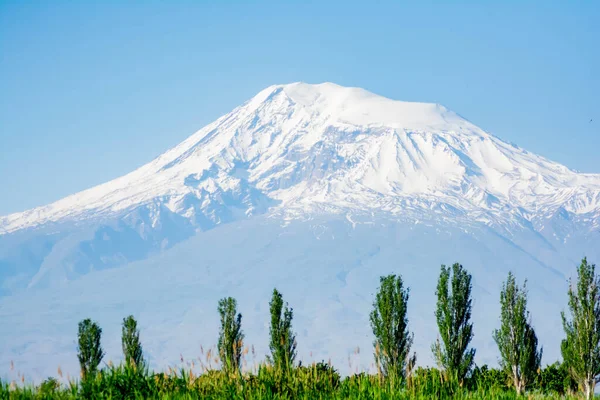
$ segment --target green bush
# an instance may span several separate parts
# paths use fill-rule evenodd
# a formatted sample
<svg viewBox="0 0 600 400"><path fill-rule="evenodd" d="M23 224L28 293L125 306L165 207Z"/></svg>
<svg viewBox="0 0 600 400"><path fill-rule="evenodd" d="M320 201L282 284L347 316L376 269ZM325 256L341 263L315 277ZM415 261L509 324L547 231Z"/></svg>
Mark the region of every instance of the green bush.
<svg viewBox="0 0 600 400"><path fill-rule="evenodd" d="M481 391L500 390L505 391L509 390L510 378L503 370L499 369L490 368L486 365L480 366L482 367L476 366L474 369L468 383L470 389L476 391Z"/></svg>
<svg viewBox="0 0 600 400"><path fill-rule="evenodd" d="M540 369L540 371L535 382L535 388L540 391L546 393L555 393L559 395L564 395L567 393L572 393L578 390L577 384L571 377L565 365L556 361L554 364L549 365L544 368Z"/></svg>

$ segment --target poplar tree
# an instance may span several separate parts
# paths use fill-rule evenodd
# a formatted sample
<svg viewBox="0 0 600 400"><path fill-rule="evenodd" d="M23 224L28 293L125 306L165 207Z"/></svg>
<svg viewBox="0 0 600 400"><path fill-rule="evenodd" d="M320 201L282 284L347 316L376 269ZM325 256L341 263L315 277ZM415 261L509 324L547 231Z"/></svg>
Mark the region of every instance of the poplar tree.
<svg viewBox="0 0 600 400"><path fill-rule="evenodd" d="M287 303L284 304L281 293L274 289L270 305L271 322L270 327L270 346L271 355L270 360L276 368L282 371L286 371L293 366L296 355L296 338L292 329L293 309L289 308Z"/></svg>
<svg viewBox="0 0 600 400"><path fill-rule="evenodd" d="M373 344L375 348L375 358L379 371L393 382L398 380L403 381L406 377L406 368L409 361L414 365L416 355L409 360L409 354L413 341L413 334L409 333L407 313L407 305L409 297L409 288L404 288L401 276L389 275L380 278L380 286L373 304L373 310L370 315L370 320L375 339Z"/></svg>
<svg viewBox="0 0 600 400"><path fill-rule="evenodd" d="M578 278L576 286L569 280L568 303L571 316L569 320L564 312L561 314L566 337L561 344L562 357L572 377L583 391L587 399L593 398L595 386L598 381L597 377L600 373L600 279L595 273L595 264L589 264L585 257L578 268Z"/></svg>
<svg viewBox="0 0 600 400"><path fill-rule="evenodd" d="M85 319L78 323L78 358L80 366L82 379L85 380L89 377L93 376L97 371L100 363L105 354L101 346L101 338L102 330L97 323L91 321L91 319Z"/></svg>
<svg viewBox="0 0 600 400"><path fill-rule="evenodd" d="M537 349L538 340L530 321L530 317L527 308L527 291L525 282L522 288L517 285L513 274L509 272L507 280L503 285L500 296L501 310L501 328L494 331L493 336L498 346L501 356L500 365L512 379L513 384L519 396L527 385L533 382L536 373L541 364L542 351Z"/></svg>
<svg viewBox="0 0 600 400"><path fill-rule="evenodd" d="M240 364L242 352L243 340L244 336L241 327L242 315L237 312L237 303L235 299L231 297L227 297L220 300L218 304L218 310L220 317L220 323L221 323L218 342L218 349L224 370L230 373L240 371Z"/></svg>
<svg viewBox="0 0 600 400"><path fill-rule="evenodd" d="M133 366L138 370L143 370L145 366L145 362L143 358L143 352L140 340L140 333L137 327L137 322L132 315L131 315L123 319L122 328L122 348L126 364Z"/></svg>
<svg viewBox="0 0 600 400"><path fill-rule="evenodd" d="M460 264L456 263L450 268L442 264L436 292L437 304L435 314L440 336L432 346L433 355L439 367L444 370L446 380L455 379L462 385L465 378L470 372L474 362L475 349L468 347L473 337L473 325L471 321L472 303L471 295L472 287L472 277Z"/></svg>

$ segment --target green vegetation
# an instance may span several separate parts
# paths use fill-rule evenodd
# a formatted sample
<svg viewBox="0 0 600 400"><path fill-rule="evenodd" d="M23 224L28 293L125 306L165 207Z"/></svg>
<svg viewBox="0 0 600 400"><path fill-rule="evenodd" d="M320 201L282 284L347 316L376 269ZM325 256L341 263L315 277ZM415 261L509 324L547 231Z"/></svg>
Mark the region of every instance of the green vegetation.
<svg viewBox="0 0 600 400"><path fill-rule="evenodd" d="M287 302L284 307L283 299L281 293L274 289L270 306L271 321L270 330L270 346L271 355L268 359L276 369L284 373L293 367L296 356L296 338L292 329L293 309L288 308Z"/></svg>
<svg viewBox="0 0 600 400"><path fill-rule="evenodd" d="M413 335L408 331L407 306L409 295L409 290L403 288L403 282L400 276L390 275L380 279L380 287L373 305L373 310L370 316L370 320L374 336L375 360L378 370L390 383L392 387L402 383L406 377L408 369L415 365L416 355L409 360L410 349L413 341Z"/></svg>
<svg viewBox="0 0 600 400"><path fill-rule="evenodd" d="M143 356L143 352L140 340L140 333L137 327L137 322L132 315L131 315L123 319L122 330L122 346L125 362L133 366L138 369L145 369L145 362Z"/></svg>
<svg viewBox="0 0 600 400"><path fill-rule="evenodd" d="M587 399L593 395L597 377L600 372L600 279L595 273L595 265L588 264L585 257L578 269L578 281L575 289L571 281L569 287L569 308L573 319L569 320L563 312L562 317L566 338L561 345L562 356L572 376L583 390Z"/></svg>
<svg viewBox="0 0 600 400"><path fill-rule="evenodd" d="M167 373L143 373L125 364L115 367L108 367L100 371L89 383L86 393L93 393L90 397L85 396L82 388L75 383L62 388L50 380L37 387L17 387L12 389L6 384L0 388L0 398L46 399L50 398L63 399L94 398L109 399L193 399L197 398L218 399L442 399L518 399L516 392L507 386L508 378L502 371L484 367L474 369L472 377L465 379L462 388L456 381L441 382L442 372L436 369L417 368L414 372L411 386L393 387L379 375L358 374L342 379L335 369L322 361L308 366L298 366L284 373L270 365L261 365L254 373L236 374L232 375L220 370L206 371L198 376L187 370L171 371ZM550 390L546 383L536 382L531 386L526 399L579 398L565 393L562 383L565 370L549 384L554 384L558 390Z"/></svg>
<svg viewBox="0 0 600 400"><path fill-rule="evenodd" d="M494 331L493 335L499 349L501 357L500 365L511 378L517 394L521 393L529 383L533 382L536 373L541 365L542 351L537 349L538 339L530 322L529 313L527 309L527 297L526 282L521 289L517 286L514 275L509 273L507 280L503 285L500 298L501 308L501 328Z"/></svg>
<svg viewBox="0 0 600 400"><path fill-rule="evenodd" d="M296 364L296 337L292 329L293 311L275 289L270 304L270 355L265 362L246 369L249 348L243 344L242 317L238 312L236 300L230 297L219 301L218 308L221 324L216 352L201 350L204 357L186 364L181 369L162 372L150 372L144 358L137 321L131 316L124 319L122 329L123 363L116 366L109 362L104 368L99 368L104 355L101 345L102 329L88 318L79 323L78 338L78 355L82 378L62 380L50 378L36 386L21 382L0 382L0 399L344 399L579 399L592 397L600 365L600 280L591 264L584 259L579 267L577 284L569 287L570 320L563 314L566 337L562 344L563 362L541 367L542 352L537 348L537 339L529 318L526 285L519 288L511 272L502 286L500 328L492 332L501 354L501 369L474 365L474 349L468 347L474 334L471 319L471 275L458 263L449 268L442 266L436 292L438 299L435 313L441 338L431 348L440 368L415 367L416 355L410 353L413 336L408 327L407 310L409 293L400 276L390 275L381 278L370 319L374 335L374 352L378 367L378 374L363 373L342 377L331 363ZM213 362L222 367L213 369Z"/></svg>
<svg viewBox="0 0 600 400"><path fill-rule="evenodd" d="M102 330L97 323L93 322L89 319L85 319L78 324L78 358L80 366L82 379L85 380L95 375L99 365L104 355L100 342L101 338Z"/></svg>
<svg viewBox="0 0 600 400"><path fill-rule="evenodd" d="M219 355L223 363L223 369L228 373L240 372L240 362L242 354L243 340L244 336L241 327L242 315L237 312L237 303L235 299L229 297L220 300L218 306L218 312L220 316L221 325L219 334L218 345Z"/></svg>
<svg viewBox="0 0 600 400"><path fill-rule="evenodd" d="M438 339L432 346L432 351L437 364L444 372L444 380L457 380L461 385L470 372L474 363L475 349L468 347L473 337L473 325L470 320L472 307L471 290L472 292L471 276L460 264L456 263L450 268L442 265L436 292L437 298L437 305L435 313L440 336L442 340Z"/></svg>

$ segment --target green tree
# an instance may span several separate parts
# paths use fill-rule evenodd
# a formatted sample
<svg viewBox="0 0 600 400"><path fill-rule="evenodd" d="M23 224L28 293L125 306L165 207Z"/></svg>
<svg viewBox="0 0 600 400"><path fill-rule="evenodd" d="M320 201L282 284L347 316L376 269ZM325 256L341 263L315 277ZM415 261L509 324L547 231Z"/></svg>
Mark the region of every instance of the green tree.
<svg viewBox="0 0 600 400"><path fill-rule="evenodd" d="M137 327L137 322L132 315L131 315L123 319L122 328L122 348L126 363L141 371L145 368L145 364L142 347L140 340L140 333Z"/></svg>
<svg viewBox="0 0 600 400"><path fill-rule="evenodd" d="M371 326L375 337L374 343L376 363L382 374L394 382L399 379L403 381L406 377L406 370L407 364L414 365L414 357L409 359L410 348L413 342L413 336L408 330L407 305L409 297L409 288L404 288L401 276L389 275L380 278L380 286L373 304L373 310L370 315Z"/></svg>
<svg viewBox="0 0 600 400"><path fill-rule="evenodd" d="M101 346L101 338L102 330L97 323L93 322L89 319L86 319L78 323L78 359L80 364L82 379L86 380L88 377L92 376L97 372L99 364L104 356L104 352Z"/></svg>
<svg viewBox="0 0 600 400"><path fill-rule="evenodd" d="M237 312L237 303L234 298L228 297L220 300L218 304L218 310L220 317L221 325L219 334L218 347L219 353L224 369L228 372L239 372L242 350L244 336L241 327L242 315Z"/></svg>
<svg viewBox="0 0 600 400"><path fill-rule="evenodd" d="M500 328L494 331L493 336L498 346L501 357L500 364L512 381L518 396L525 389L527 385L533 383L538 369L541 363L542 351L537 349L538 340L530 321L530 317L527 308L527 291L525 282L522 288L517 285L513 274L509 272L507 280L503 285L500 296L501 310L500 320L501 324Z"/></svg>
<svg viewBox="0 0 600 400"><path fill-rule="evenodd" d="M589 264L585 257L578 268L578 278L576 288L569 280L568 301L571 318L569 320L563 311L562 315L563 325L566 337L561 344L562 357L572 377L579 385L588 399L593 396L597 377L600 373L600 279L595 273L595 264Z"/></svg>
<svg viewBox="0 0 600 400"><path fill-rule="evenodd" d="M293 309L288 308L288 304L283 302L281 293L274 289L270 305L271 322L270 329L270 342L271 360L275 368L285 371L292 367L296 356L296 340L295 335L292 329Z"/></svg>
<svg viewBox="0 0 600 400"><path fill-rule="evenodd" d="M472 289L471 276L460 264L456 263L450 268L442 264L436 292L437 300L437 305L435 314L440 336L432 346L432 351L438 366L444 370L446 379L456 379L461 385L473 366L475 349L468 348L473 336L473 325L471 321L472 304L471 293Z"/></svg>

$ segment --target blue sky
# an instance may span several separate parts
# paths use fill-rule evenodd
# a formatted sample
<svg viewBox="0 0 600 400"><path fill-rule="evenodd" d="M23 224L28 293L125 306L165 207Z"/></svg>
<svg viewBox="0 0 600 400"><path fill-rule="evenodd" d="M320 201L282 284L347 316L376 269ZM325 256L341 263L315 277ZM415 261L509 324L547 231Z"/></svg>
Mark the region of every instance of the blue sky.
<svg viewBox="0 0 600 400"><path fill-rule="evenodd" d="M358 86L388 97L408 101L439 102L497 136L577 170L600 173L600 1L457 2L266 2L136 1L120 2L0 1L0 215L42 205L129 172L148 161L271 84L299 81L314 83L329 81L348 86Z"/></svg>

